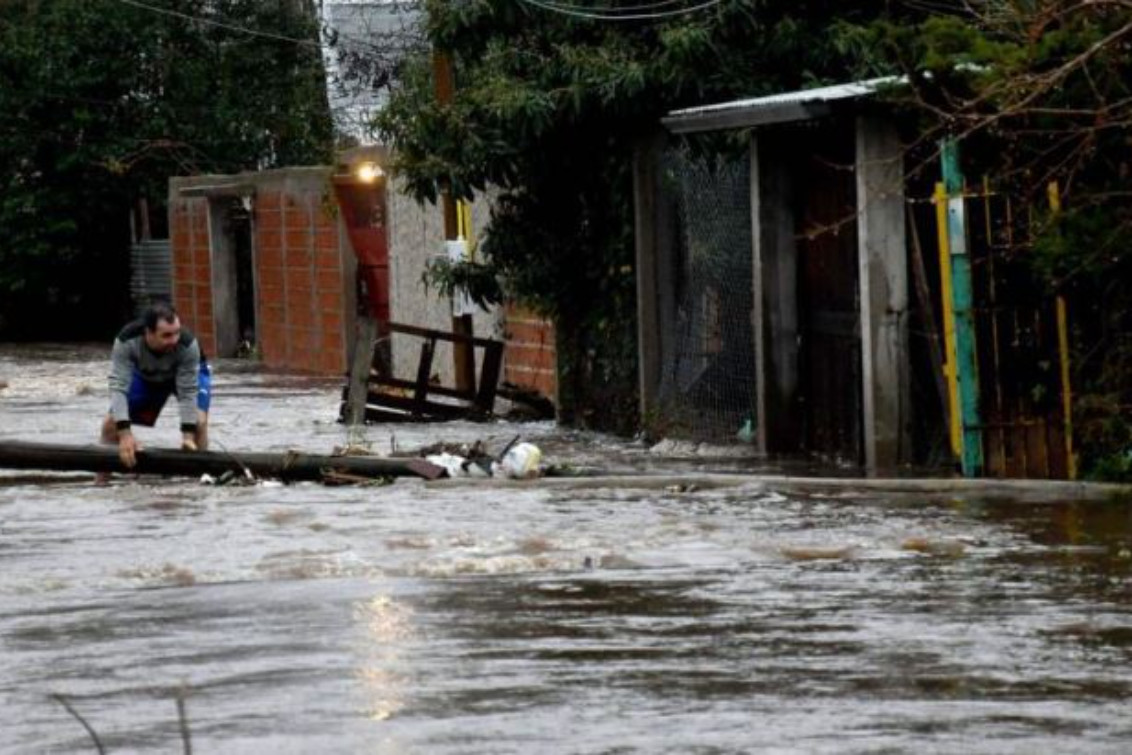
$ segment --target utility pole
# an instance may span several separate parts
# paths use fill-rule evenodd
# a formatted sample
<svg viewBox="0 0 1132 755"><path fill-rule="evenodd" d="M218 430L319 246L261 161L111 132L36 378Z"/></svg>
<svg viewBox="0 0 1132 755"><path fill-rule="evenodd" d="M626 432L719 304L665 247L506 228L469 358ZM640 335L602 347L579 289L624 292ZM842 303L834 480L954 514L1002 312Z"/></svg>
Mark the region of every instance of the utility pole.
<svg viewBox="0 0 1132 755"><path fill-rule="evenodd" d="M470 341L455 341L453 346L456 389L475 393L475 367L474 348ZM434 86L438 104L445 106L452 102L454 95L454 74L452 62L447 54L435 49L433 56ZM445 241L453 241L459 238L457 207L451 184L441 186ZM455 335L473 336L473 323L471 315L466 314L458 315L454 310L452 320L452 330Z"/></svg>
<svg viewBox="0 0 1132 755"><path fill-rule="evenodd" d="M980 417L978 367L975 337L975 323L971 263L967 248L963 177L960 169L957 139L949 138L941 143L941 156L943 180L947 198L948 241L950 254L956 358L955 369L958 380L961 427L961 465L964 477L977 477L983 475L982 428Z"/></svg>

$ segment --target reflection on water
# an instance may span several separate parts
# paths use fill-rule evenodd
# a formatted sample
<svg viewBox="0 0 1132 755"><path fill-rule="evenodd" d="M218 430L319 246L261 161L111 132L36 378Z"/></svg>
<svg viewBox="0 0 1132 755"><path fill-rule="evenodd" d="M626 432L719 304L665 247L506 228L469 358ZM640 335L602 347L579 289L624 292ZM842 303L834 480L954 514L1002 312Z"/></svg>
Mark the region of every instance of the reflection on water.
<svg viewBox="0 0 1132 755"><path fill-rule="evenodd" d="M405 707L405 697L409 679L403 672L396 670L403 661L404 646L411 644L416 637L412 620L412 611L408 606L387 596L379 596L356 605L354 618L364 629L365 635L360 652L364 661L358 673L363 683L368 700L367 714L373 721L383 721L400 712Z"/></svg>
<svg viewBox="0 0 1132 755"><path fill-rule="evenodd" d="M1107 504L1036 505L970 499L940 505L852 492L830 497L781 494L758 487L586 488L439 486L405 480L384 488L206 487L183 481L120 479L108 488L9 474L0 501L0 752L90 750L86 732L48 695L64 693L111 751L174 751L181 746L174 697L184 687L194 747L201 752L905 752L1124 752L1132 732L1126 709L1132 686L1132 523L1127 506ZM336 386L269 376L219 364L214 431L230 448L326 450L344 439L334 418ZM76 443L93 437L104 399L77 389L103 369L101 350L47 349L32 356L0 349L0 377L18 390L0 396L0 436ZM457 425L367 428L370 443L406 447L444 440L505 442L519 432L552 449L555 461L680 472L693 464L652 460L637 446L535 426ZM173 445L176 425L150 430L146 443Z"/></svg>

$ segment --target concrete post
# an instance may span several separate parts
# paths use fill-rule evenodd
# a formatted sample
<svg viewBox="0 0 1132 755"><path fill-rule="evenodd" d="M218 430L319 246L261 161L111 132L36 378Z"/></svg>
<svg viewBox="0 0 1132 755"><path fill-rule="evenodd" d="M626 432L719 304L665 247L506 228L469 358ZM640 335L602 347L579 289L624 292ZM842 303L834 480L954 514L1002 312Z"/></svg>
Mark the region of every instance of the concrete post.
<svg viewBox="0 0 1132 755"><path fill-rule="evenodd" d="M889 120L873 115L861 115L856 122L856 163L863 400L863 432L866 469L872 474L895 467L910 458L909 430L910 426L909 365L907 326L908 293L902 147L894 126Z"/></svg>

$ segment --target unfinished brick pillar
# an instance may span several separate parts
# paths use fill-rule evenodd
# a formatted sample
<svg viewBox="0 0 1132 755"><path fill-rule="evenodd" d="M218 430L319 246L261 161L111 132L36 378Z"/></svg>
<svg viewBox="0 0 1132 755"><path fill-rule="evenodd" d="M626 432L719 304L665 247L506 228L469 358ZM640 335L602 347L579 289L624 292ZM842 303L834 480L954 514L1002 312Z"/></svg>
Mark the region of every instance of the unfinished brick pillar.
<svg viewBox="0 0 1132 755"><path fill-rule="evenodd" d="M177 310L183 325L195 334L206 354L215 355L215 334L213 316L208 200L200 197L171 198L169 207L171 230L170 236L173 265L172 288L174 306Z"/></svg>

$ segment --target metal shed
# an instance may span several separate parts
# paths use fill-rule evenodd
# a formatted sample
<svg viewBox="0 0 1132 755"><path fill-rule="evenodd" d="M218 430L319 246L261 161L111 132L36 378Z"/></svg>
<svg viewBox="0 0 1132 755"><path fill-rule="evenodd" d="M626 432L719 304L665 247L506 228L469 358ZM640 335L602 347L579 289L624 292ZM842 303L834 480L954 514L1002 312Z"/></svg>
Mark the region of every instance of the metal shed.
<svg viewBox="0 0 1132 755"><path fill-rule="evenodd" d="M766 454L812 453L863 464L869 471L886 470L911 460L908 333L908 294L904 194L903 148L891 112L873 95L900 80L883 78L673 111L661 121L664 128L638 150L635 173L641 410L646 418L662 417L681 405L685 416L705 417L705 402L731 391L749 397L746 403L732 399L731 415L723 418ZM700 156L672 159L677 141L727 133L747 146L730 173L709 165L700 184L685 185ZM725 246L728 259L744 261L745 271L733 265L702 290L689 291L689 271L705 256ZM711 219L725 203L743 214L715 244L705 242ZM688 333L698 328L702 335L689 347Z"/></svg>

